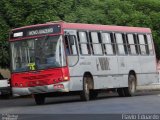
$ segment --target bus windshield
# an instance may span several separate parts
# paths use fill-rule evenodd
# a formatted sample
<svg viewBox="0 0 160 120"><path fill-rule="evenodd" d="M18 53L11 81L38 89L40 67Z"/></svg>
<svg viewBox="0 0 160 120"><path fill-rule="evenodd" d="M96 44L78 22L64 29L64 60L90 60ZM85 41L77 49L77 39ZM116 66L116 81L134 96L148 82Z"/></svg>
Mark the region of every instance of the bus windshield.
<svg viewBox="0 0 160 120"><path fill-rule="evenodd" d="M43 69L59 67L66 66L64 51L64 48L62 40L62 36L58 36L60 35L56 36L45 36L40 38L28 39L21 41L12 42L11 44L12 58L12 71L15 72L28 71L35 70L39 70Z"/></svg>

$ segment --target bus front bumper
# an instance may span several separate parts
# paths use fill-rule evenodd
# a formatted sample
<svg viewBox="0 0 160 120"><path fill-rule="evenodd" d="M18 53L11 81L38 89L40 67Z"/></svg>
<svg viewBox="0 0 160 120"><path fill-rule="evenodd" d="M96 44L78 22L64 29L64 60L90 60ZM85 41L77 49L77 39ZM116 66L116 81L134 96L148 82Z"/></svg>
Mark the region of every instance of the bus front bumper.
<svg viewBox="0 0 160 120"><path fill-rule="evenodd" d="M43 93L58 92L69 92L69 82L60 82L62 83L48 85L42 86L28 87L12 87L12 90L13 96L18 96L27 95L36 94Z"/></svg>

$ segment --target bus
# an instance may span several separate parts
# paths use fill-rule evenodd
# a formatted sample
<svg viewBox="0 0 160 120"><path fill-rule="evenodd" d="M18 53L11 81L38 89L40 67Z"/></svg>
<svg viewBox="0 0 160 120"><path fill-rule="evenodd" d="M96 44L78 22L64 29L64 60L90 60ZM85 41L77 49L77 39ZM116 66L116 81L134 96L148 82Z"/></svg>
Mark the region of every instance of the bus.
<svg viewBox="0 0 160 120"><path fill-rule="evenodd" d="M11 79L12 91L14 96L27 95L33 95L36 104L40 105L45 103L45 98L51 95L57 95L73 93L78 93L83 101L87 101L96 98L99 91L104 90L112 89L118 92L119 96L133 96L138 88L138 87L156 83L158 80L156 65L156 60L153 40L150 28L104 25L92 24L74 23L69 23L61 21L57 22L49 22L41 24L26 26L11 30L10 34L11 64L12 73L11 74Z"/></svg>

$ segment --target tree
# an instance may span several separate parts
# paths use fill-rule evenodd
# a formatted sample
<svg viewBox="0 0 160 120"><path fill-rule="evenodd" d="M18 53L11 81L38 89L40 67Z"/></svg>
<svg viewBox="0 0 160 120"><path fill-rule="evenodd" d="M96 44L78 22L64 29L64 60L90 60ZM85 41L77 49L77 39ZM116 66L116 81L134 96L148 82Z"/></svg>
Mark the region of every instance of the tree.
<svg viewBox="0 0 160 120"><path fill-rule="evenodd" d="M9 31L9 27L10 26L6 25L6 23L2 16L0 14L0 67L4 68L8 68L9 66L9 46L8 48L9 44L8 46L8 40L7 42L8 38Z"/></svg>
<svg viewBox="0 0 160 120"><path fill-rule="evenodd" d="M44 23L50 21L63 20L67 22L75 22L88 23L101 24L112 25L131 26L146 27L150 27L153 33L153 37L155 42L157 58L160 58L160 37L159 39L160 33L159 29L160 27L160 14L159 10L160 2L159 0L33 0L26 0L28 1L22 0L1 0L0 3L0 60L0 67L4 68L9 67L9 50L8 37L9 31L13 28L34 24Z"/></svg>

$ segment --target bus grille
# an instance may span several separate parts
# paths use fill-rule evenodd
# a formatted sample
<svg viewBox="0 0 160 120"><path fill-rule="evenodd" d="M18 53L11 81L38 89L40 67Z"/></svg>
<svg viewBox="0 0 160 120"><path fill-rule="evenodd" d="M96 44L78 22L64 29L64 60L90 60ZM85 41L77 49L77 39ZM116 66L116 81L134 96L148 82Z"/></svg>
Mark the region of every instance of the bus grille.
<svg viewBox="0 0 160 120"><path fill-rule="evenodd" d="M31 93L44 93L48 91L47 86L38 86L36 87L30 87L29 90Z"/></svg>

